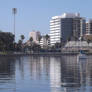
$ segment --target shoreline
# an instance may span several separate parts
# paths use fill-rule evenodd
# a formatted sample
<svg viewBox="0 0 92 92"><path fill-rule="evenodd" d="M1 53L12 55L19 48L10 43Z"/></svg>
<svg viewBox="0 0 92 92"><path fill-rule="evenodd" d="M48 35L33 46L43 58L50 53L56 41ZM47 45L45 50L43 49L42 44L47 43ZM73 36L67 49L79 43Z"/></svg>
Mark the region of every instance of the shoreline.
<svg viewBox="0 0 92 92"><path fill-rule="evenodd" d="M5 52L7 53L2 52L0 53L0 57L7 56L12 57L13 56L17 57L18 56L56 56L69 55L75 55L79 54L79 51L63 51L61 52L33 52L29 53L17 52ZM85 52L86 55L92 55L92 52Z"/></svg>
<svg viewBox="0 0 92 92"><path fill-rule="evenodd" d="M26 53L22 53L18 54L17 53L15 54L11 53L7 54L0 54L0 57L7 56L11 57L9 56L13 57L11 56L56 56L69 55L77 55L79 53L77 52L42 52L44 53L40 52L38 53L28 53L30 54ZM92 55L92 53L84 53L87 55Z"/></svg>

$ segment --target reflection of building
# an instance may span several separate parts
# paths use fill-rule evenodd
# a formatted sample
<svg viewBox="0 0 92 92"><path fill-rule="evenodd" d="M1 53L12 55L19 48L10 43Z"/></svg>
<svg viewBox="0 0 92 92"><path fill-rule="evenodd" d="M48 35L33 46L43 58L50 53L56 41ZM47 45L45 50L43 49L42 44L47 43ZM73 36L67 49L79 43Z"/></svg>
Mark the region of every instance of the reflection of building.
<svg viewBox="0 0 92 92"><path fill-rule="evenodd" d="M79 16L81 15L78 13L72 14L74 13L64 13L63 15L59 16L52 17L51 21L50 22L50 41L51 45L54 45L56 43L60 43L62 42L60 41L65 42L71 38L71 36L74 36L74 40L75 39L79 40L77 39L85 34L85 30L86 26L85 19Z"/></svg>
<svg viewBox="0 0 92 92"><path fill-rule="evenodd" d="M27 66L25 69L29 66L28 72L30 73L31 80L32 79L37 79L35 80L40 79L42 78L47 79L47 78L49 74L49 57L41 57L37 56L34 56L30 57L28 61L29 61L29 65L28 62L26 66ZM43 76L44 76L44 77L43 78Z"/></svg>
<svg viewBox="0 0 92 92"><path fill-rule="evenodd" d="M80 73L80 78L81 80L80 81L81 85L86 85L86 78L87 74L86 73L86 69L87 59L80 59L79 61Z"/></svg>
<svg viewBox="0 0 92 92"><path fill-rule="evenodd" d="M1 58L0 56L0 78L10 78L8 77L12 78L12 75L13 77L15 73L15 69L14 62L12 63L12 59L14 61L14 59L5 58Z"/></svg>
<svg viewBox="0 0 92 92"><path fill-rule="evenodd" d="M57 87L61 87L61 65L60 58L56 58L52 57L50 59L50 83L52 88ZM54 89L52 89L53 91L51 92L55 92Z"/></svg>
<svg viewBox="0 0 92 92"><path fill-rule="evenodd" d="M38 31L32 31L34 32L30 32L29 35L29 36L33 38L33 42L38 43L39 43L40 32Z"/></svg>
<svg viewBox="0 0 92 92"><path fill-rule="evenodd" d="M92 86L92 55L89 55L87 61L87 63L86 68L87 66L86 71L86 76L87 84L91 86Z"/></svg>
<svg viewBox="0 0 92 92"><path fill-rule="evenodd" d="M67 87L73 87L71 86L75 87L78 86L76 87L80 86L80 72L79 67L77 61L77 56L73 56L67 55L69 56L64 56L62 57L61 66L61 85Z"/></svg>
<svg viewBox="0 0 92 92"><path fill-rule="evenodd" d="M15 58L9 57L5 56L7 57L0 57L0 92L4 91L5 92L9 91L9 92L13 91L12 92L16 91L16 85L15 87L16 83L15 77L16 79L15 74L16 76L15 71ZM3 90L2 91L2 89L3 89Z"/></svg>

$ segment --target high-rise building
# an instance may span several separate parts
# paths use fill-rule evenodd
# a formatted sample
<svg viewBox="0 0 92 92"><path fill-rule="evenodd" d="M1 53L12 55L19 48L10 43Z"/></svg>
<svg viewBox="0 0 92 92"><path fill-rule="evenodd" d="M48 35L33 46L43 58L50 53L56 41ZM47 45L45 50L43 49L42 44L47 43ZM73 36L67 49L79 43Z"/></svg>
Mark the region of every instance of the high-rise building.
<svg viewBox="0 0 92 92"><path fill-rule="evenodd" d="M61 17L59 16L55 16L54 18L53 16L50 22L50 44L53 45L57 42L60 43L61 41L60 42L61 32Z"/></svg>
<svg viewBox="0 0 92 92"><path fill-rule="evenodd" d="M81 17L76 17L78 18L73 18L73 26L72 24L73 28L73 39L76 40L77 40L83 37L83 36L86 32L86 23L85 19Z"/></svg>
<svg viewBox="0 0 92 92"><path fill-rule="evenodd" d="M86 34L92 34L92 19L90 20L86 23Z"/></svg>
<svg viewBox="0 0 92 92"><path fill-rule="evenodd" d="M65 42L69 39L70 39L72 35L74 37L77 39L82 36L83 36L84 32L85 34L85 28L86 26L85 19L79 16L81 15L78 13L64 13L63 15L59 16L52 17L51 21L50 22L50 44L53 45L56 43L60 43L62 42L60 41Z"/></svg>
<svg viewBox="0 0 92 92"><path fill-rule="evenodd" d="M33 38L33 42L35 42L35 43L39 44L39 39L40 35L41 35L39 31L33 31L29 33L29 36Z"/></svg>

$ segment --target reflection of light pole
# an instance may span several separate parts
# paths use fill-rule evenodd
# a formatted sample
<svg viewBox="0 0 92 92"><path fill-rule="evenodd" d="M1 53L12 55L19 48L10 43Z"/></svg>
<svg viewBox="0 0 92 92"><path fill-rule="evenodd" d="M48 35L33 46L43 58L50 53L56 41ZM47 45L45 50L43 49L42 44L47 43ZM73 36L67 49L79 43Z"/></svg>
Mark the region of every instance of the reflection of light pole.
<svg viewBox="0 0 92 92"><path fill-rule="evenodd" d="M15 36L16 36L15 31L15 16L17 12L17 8L14 8L12 9L14 17L14 42L16 37Z"/></svg>

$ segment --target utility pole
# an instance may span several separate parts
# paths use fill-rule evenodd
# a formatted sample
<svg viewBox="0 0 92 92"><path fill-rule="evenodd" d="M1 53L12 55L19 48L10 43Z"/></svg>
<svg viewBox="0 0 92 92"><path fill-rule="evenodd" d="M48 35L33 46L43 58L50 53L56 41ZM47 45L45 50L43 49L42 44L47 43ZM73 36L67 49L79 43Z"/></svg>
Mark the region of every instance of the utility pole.
<svg viewBox="0 0 92 92"><path fill-rule="evenodd" d="M16 31L15 33L16 29L16 21L15 16L17 13L17 8L13 8L12 10L14 17L14 41L15 43L16 33Z"/></svg>

